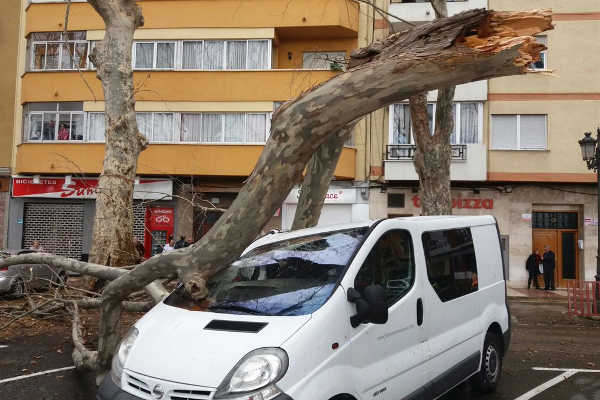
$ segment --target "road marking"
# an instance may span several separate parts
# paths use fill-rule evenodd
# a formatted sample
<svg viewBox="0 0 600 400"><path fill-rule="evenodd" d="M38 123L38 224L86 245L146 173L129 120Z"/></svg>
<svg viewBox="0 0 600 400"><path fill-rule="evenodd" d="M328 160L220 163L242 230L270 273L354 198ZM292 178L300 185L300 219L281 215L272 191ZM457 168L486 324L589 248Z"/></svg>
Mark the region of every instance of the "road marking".
<svg viewBox="0 0 600 400"><path fill-rule="evenodd" d="M584 373L600 373L600 370L584 369L580 369L560 368L552 368L534 367L533 370L548 371L561 371L559 372L574 371Z"/></svg>
<svg viewBox="0 0 600 400"><path fill-rule="evenodd" d="M38 376L43 375L69 370L75 369L75 366L68 366L70 367L65 367L56 369L48 370L40 372L24 375L8 378L0 380L0 384L19 380L26 379Z"/></svg>
<svg viewBox="0 0 600 400"><path fill-rule="evenodd" d="M515 399L516 400L528 400L536 396L547 389L559 383L563 382L570 377L574 375L579 371L576 370L567 370L567 371L548 381L531 390Z"/></svg>

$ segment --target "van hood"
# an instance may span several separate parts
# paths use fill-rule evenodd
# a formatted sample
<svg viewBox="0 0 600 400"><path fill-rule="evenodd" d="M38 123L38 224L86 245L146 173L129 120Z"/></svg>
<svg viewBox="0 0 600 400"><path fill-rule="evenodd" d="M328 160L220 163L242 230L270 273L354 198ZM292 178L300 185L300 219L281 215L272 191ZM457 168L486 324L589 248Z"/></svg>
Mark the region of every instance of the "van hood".
<svg viewBox="0 0 600 400"><path fill-rule="evenodd" d="M291 316L265 316L230 314L185 310L160 303L135 325L139 333L124 367L128 370L159 379L180 383L217 388L225 377L241 358L251 351L263 347L279 347L310 319L311 315Z"/></svg>

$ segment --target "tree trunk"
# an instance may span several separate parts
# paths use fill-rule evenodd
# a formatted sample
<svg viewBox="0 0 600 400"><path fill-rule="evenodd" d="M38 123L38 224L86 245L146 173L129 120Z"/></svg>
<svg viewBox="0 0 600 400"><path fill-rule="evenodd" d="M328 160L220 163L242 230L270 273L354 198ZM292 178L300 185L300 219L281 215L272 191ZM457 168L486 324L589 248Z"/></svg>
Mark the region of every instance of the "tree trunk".
<svg viewBox="0 0 600 400"><path fill-rule="evenodd" d="M435 129L432 135L428 120L426 92L409 98L411 118L413 122L413 135L415 140L416 148L413 162L419 178L419 189L421 200L421 215L448 215L452 213L450 168L451 164L451 151L450 136L454 129L453 101L455 90L455 85L438 89L436 108ZM435 11L437 19L447 17L447 6L445 0L429 0Z"/></svg>
<svg viewBox="0 0 600 400"><path fill-rule="evenodd" d="M104 20L106 31L104 39L98 43L91 57L103 86L105 102L106 142L103 169L99 180L90 259L92 263L114 266L127 266L135 263L135 251L132 240L133 224L133 192L138 156L147 147L147 140L139 133L136 121L131 51L135 29L143 25L143 17L140 9L134 0L90 0L89 2Z"/></svg>
<svg viewBox="0 0 600 400"><path fill-rule="evenodd" d="M307 228L312 227L317 225L329 186L334 175L335 170L345 143L350 137L356 124L351 124L334 134L328 137L319 147L312 157L308 164L306 173L301 187L299 199L292 226L292 230Z"/></svg>

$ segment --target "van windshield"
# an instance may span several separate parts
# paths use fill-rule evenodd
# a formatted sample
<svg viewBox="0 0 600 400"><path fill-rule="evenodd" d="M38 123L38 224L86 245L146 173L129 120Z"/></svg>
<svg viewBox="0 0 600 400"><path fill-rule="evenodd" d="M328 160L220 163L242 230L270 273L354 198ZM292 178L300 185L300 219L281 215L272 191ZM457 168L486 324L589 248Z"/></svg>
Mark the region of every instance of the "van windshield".
<svg viewBox="0 0 600 400"><path fill-rule="evenodd" d="M209 280L208 287L210 292L209 305L202 307L191 307L190 299L182 285L164 302L169 305L221 313L265 315L299 315L310 314L322 306L332 293L356 249L360 246L368 232L368 226L351 229L317 234L290 239L265 245L252 250L234 262L227 268Z"/></svg>

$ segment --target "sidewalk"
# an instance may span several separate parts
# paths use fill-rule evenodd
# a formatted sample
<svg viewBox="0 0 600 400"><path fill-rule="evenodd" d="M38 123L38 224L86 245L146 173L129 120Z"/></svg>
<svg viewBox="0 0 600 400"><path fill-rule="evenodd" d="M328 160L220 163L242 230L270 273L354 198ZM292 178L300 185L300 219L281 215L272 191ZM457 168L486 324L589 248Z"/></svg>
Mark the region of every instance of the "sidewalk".
<svg viewBox="0 0 600 400"><path fill-rule="evenodd" d="M567 302L567 290L560 288L554 291L548 291L535 289L515 288L507 287L507 294L508 298L515 300L534 301L544 301L563 302Z"/></svg>

